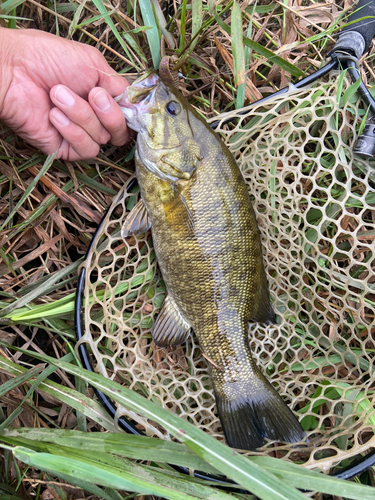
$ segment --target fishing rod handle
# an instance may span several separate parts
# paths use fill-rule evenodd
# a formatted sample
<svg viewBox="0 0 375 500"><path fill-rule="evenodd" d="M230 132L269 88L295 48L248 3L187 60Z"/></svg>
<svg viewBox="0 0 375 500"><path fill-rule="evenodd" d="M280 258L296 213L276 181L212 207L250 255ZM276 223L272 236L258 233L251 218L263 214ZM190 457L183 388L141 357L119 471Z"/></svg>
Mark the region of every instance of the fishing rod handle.
<svg viewBox="0 0 375 500"><path fill-rule="evenodd" d="M331 53L338 52L347 52L354 55L358 60L369 48L372 40L375 36L375 0L361 0L354 6L354 11L350 16L348 20L348 25L344 26L334 47Z"/></svg>

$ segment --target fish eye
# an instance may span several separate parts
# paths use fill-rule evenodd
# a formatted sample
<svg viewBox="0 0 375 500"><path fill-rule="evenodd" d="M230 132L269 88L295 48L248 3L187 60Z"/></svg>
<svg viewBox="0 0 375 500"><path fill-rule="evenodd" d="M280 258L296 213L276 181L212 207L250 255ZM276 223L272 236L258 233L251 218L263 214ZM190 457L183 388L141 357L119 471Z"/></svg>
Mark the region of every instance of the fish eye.
<svg viewBox="0 0 375 500"><path fill-rule="evenodd" d="M179 103L175 101L171 101L166 105L166 109L168 113L172 116L177 116L181 111L181 107Z"/></svg>

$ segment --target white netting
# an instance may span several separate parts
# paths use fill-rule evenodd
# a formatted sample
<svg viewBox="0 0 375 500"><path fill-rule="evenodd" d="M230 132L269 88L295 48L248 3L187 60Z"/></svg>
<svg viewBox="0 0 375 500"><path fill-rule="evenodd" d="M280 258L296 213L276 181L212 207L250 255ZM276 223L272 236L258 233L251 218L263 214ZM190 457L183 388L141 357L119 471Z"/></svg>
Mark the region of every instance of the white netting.
<svg viewBox="0 0 375 500"><path fill-rule="evenodd" d="M297 461L308 467L328 468L338 461L356 455L374 445L375 418L373 372L375 321L374 231L375 211L375 172L369 163L354 158L352 150L363 114L355 99L343 104L337 94L337 76L328 83L281 97L262 107L253 107L246 117L239 115L235 126L219 126L217 130L221 133L236 159L249 187L264 245L264 258L274 307L278 315L278 326L266 328L251 324L249 334L252 350L259 365L300 419L308 431L309 443L282 445L269 443L259 452ZM164 297L164 286L155 260L150 232L140 237L121 238L120 231L126 216L138 199L138 193L129 193L125 189L115 198L95 246L85 265L87 270L85 292L85 333L82 341L87 345L95 370L116 380L191 422L220 440L224 437L217 417L207 364L194 337L183 345L172 349L156 348L151 339L152 324ZM119 407L117 414L129 416L138 422L149 435L169 438L169 434L157 425Z"/></svg>

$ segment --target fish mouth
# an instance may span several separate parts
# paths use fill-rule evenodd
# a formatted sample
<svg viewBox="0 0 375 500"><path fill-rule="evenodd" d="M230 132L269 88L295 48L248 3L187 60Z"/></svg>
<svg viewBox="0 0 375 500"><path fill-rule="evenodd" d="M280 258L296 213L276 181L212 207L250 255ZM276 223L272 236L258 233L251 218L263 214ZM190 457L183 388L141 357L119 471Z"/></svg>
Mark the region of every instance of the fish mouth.
<svg viewBox="0 0 375 500"><path fill-rule="evenodd" d="M120 106L127 121L131 121L131 119L147 112L148 107L153 100L155 93L160 81L158 75L153 71L148 71L127 88L125 92L114 99Z"/></svg>

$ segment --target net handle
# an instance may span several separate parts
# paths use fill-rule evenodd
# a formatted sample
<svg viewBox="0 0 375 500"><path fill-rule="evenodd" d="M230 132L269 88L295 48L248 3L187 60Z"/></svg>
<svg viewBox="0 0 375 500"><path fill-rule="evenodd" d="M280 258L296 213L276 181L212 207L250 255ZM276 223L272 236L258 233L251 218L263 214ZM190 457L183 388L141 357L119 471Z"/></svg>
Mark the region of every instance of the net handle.
<svg viewBox="0 0 375 500"><path fill-rule="evenodd" d="M349 16L347 24L343 26L335 45L329 54L330 56L342 54L350 54L359 60L368 50L375 35L375 0L359 0L353 13Z"/></svg>
<svg viewBox="0 0 375 500"><path fill-rule="evenodd" d="M359 1L355 8L354 12L349 16L348 23L354 23L345 25L342 29L339 39L344 35L350 32L358 34L364 39L364 47L360 56L367 52L375 35L375 0L359 0ZM347 48L351 50L353 46Z"/></svg>

